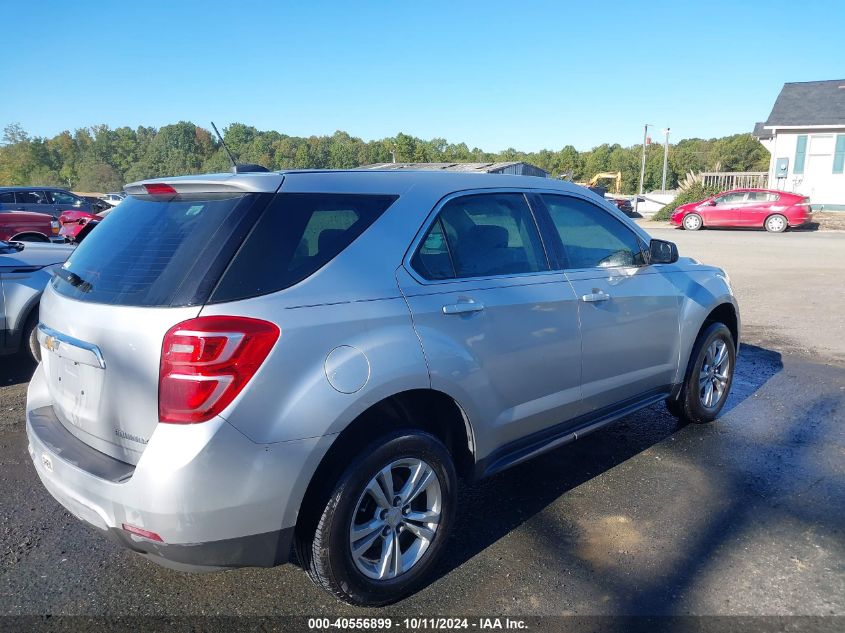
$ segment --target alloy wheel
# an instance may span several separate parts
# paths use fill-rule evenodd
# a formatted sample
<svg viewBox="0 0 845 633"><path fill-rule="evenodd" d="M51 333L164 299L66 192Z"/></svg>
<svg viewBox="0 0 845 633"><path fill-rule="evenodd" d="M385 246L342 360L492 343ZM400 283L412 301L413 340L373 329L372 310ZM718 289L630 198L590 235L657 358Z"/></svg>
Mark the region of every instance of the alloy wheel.
<svg viewBox="0 0 845 633"><path fill-rule="evenodd" d="M699 375L699 398L702 405L709 409L717 407L725 395L730 376L730 359L727 342L721 339L714 339L708 348Z"/></svg>
<svg viewBox="0 0 845 633"><path fill-rule="evenodd" d="M433 540L440 522L442 507L442 493L439 479L433 468L422 459L404 458L393 462L378 472L366 486L357 503L349 533L349 541L352 558L358 570L371 579L388 580L406 573L420 561Z"/></svg>

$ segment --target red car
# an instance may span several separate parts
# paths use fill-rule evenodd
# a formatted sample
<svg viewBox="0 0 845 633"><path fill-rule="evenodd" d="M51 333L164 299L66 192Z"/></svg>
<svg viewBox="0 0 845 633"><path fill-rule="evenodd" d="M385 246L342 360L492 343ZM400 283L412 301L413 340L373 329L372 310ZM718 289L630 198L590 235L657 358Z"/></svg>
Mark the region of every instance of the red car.
<svg viewBox="0 0 845 633"><path fill-rule="evenodd" d="M59 222L60 226L59 235L63 237L70 242L77 242L82 240L112 209L107 209L96 214L92 214L84 211L71 210L63 211L59 218Z"/></svg>
<svg viewBox="0 0 845 633"><path fill-rule="evenodd" d="M797 194L774 190L762 189L736 189L721 193L701 201L680 205L673 213L670 220L671 224L690 230L697 230L706 227L762 227L771 232L783 232L789 227L796 227L810 222L812 218L809 198Z"/></svg>
<svg viewBox="0 0 845 633"><path fill-rule="evenodd" d="M21 211L0 211L0 240L7 241L13 241L48 242L52 236L57 235L59 231L59 224L49 215L41 213Z"/></svg>

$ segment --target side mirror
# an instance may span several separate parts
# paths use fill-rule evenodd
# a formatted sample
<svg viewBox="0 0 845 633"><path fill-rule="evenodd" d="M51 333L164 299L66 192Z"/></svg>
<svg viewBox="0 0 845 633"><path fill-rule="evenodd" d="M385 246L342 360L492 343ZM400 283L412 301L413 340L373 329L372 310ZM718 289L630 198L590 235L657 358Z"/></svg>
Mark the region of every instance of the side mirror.
<svg viewBox="0 0 845 633"><path fill-rule="evenodd" d="M714 199L710 199L707 204L710 206L715 206L717 203L718 202Z"/></svg>
<svg viewBox="0 0 845 633"><path fill-rule="evenodd" d="M668 241L656 239L652 239L649 244L650 260L650 264L668 264L677 262L679 258L677 246L673 243Z"/></svg>

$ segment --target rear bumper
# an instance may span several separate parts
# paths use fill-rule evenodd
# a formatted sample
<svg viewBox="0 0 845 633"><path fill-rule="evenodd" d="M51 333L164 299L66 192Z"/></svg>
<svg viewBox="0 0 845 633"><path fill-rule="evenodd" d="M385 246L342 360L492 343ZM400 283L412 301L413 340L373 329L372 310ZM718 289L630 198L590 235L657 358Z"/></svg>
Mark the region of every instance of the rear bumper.
<svg viewBox="0 0 845 633"><path fill-rule="evenodd" d="M172 544L160 543L137 537L121 529L111 528L105 534L110 540L163 566L181 571L194 572L206 572L230 568L247 567L270 567L287 562L292 544L294 528L290 528L259 534L202 543L182 544Z"/></svg>
<svg viewBox="0 0 845 633"><path fill-rule="evenodd" d="M312 458L320 454L325 437L267 445L255 444L221 418L197 425L158 425L137 465L127 464L91 448L64 428L45 399L44 379L39 367L30 385L26 418L29 452L40 480L51 495L72 514L122 545L158 563L188 571L203 571L242 566L273 566L287 561L299 506L312 471ZM122 528L126 524L159 535L160 541L129 533Z"/></svg>
<svg viewBox="0 0 845 633"><path fill-rule="evenodd" d="M790 216L787 224L791 227L796 227L803 226L812 222L813 217L812 213L808 213L804 214L795 214Z"/></svg>

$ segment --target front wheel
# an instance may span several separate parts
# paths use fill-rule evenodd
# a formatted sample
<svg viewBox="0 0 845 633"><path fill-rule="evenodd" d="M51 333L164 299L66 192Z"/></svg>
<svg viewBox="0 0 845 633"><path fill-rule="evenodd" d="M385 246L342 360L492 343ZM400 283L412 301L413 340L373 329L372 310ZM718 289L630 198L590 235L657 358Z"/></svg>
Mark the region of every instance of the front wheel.
<svg viewBox="0 0 845 633"><path fill-rule="evenodd" d="M703 221L700 215L692 213L685 216L683 219L682 225L685 230L695 231L701 229L703 225Z"/></svg>
<svg viewBox="0 0 845 633"><path fill-rule="evenodd" d="M765 229L770 232L776 233L780 233L785 231L788 225L788 222L785 216L778 214L774 214L767 218L764 224Z"/></svg>
<svg viewBox="0 0 845 633"><path fill-rule="evenodd" d="M403 430L385 436L362 451L341 475L330 494L313 533L297 537L297 550L300 560L314 583L346 602L366 606L377 606L394 602L410 594L422 582L444 546L454 516L456 501L456 474L449 452L441 442L430 434L414 430Z"/></svg>
<svg viewBox="0 0 845 633"><path fill-rule="evenodd" d="M668 410L677 417L698 423L706 423L715 419L725 404L731 387L736 361L736 349L733 337L727 326L722 323L713 323L700 334L692 352L683 387L676 400L666 402Z"/></svg>

